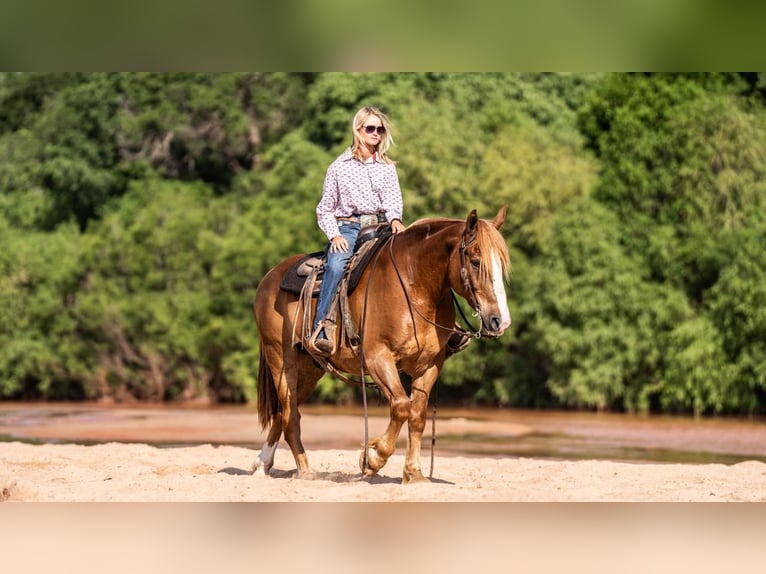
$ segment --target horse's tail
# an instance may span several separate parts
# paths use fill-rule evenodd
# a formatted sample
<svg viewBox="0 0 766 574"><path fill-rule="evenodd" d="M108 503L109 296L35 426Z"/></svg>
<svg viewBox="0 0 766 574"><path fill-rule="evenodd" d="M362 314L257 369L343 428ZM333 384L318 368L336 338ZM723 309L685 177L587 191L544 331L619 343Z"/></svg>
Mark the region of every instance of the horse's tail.
<svg viewBox="0 0 766 574"><path fill-rule="evenodd" d="M272 373L266 362L262 341L260 345L259 369L257 381L257 407L259 420L264 430L271 425L278 411L279 406L278 399Z"/></svg>

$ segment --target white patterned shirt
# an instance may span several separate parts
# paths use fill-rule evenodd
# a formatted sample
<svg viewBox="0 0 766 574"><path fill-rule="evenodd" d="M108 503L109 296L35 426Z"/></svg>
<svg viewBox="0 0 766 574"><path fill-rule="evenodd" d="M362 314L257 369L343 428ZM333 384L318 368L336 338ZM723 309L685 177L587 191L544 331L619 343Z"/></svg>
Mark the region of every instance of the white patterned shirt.
<svg viewBox="0 0 766 574"><path fill-rule="evenodd" d="M348 217L354 214L373 214L383 210L388 222L402 218L403 204L398 176L395 165L376 161L377 153L367 162L362 162L353 156L349 147L327 168L322 197L316 208L318 224L329 240L340 234L336 217Z"/></svg>

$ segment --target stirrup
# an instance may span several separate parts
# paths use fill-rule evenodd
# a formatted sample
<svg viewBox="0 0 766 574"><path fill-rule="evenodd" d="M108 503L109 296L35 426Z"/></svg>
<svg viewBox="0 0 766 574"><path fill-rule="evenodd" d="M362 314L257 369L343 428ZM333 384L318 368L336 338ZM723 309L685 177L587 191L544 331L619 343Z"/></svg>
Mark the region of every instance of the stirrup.
<svg viewBox="0 0 766 574"><path fill-rule="evenodd" d="M325 323L325 321L321 321L309 338L305 346L309 354L326 357L332 354L336 348L333 340L334 332L328 334ZM325 337L320 339L318 336L325 329Z"/></svg>

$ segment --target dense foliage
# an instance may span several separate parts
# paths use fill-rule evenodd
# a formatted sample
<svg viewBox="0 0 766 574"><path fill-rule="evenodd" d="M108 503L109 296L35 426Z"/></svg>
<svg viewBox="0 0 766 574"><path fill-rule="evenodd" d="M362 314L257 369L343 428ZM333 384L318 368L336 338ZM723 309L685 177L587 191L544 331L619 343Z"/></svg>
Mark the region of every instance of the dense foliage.
<svg viewBox="0 0 766 574"><path fill-rule="evenodd" d="M447 362L438 394L441 402L690 413L763 413L766 403L766 75L755 73L683 74L483 74L459 73L17 74L0 74L0 398L245 401L254 399L258 338L250 308L256 286L268 269L289 254L319 250L324 242L313 216L327 165L348 143L350 114L364 102L384 108L395 122L396 158L404 196L406 223L427 215L465 216L472 207L488 218L503 204L510 205L505 231L514 267L509 293L514 325L499 341L479 341ZM356 391L328 376L321 381L315 400L353 401Z"/></svg>

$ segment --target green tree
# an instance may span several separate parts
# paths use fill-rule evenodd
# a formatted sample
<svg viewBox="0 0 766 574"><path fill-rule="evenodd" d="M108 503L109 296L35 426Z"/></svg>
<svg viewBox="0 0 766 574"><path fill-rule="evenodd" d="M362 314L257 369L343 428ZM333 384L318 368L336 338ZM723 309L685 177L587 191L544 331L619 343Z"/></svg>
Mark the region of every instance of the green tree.
<svg viewBox="0 0 766 574"><path fill-rule="evenodd" d="M532 348L531 356L543 357L549 390L563 405L602 409L648 410L655 387L660 381L664 339L677 323L689 315L681 292L648 281L646 269L639 259L626 253L620 245L621 225L614 214L592 200L581 200L567 205L557 215L549 240L543 245L542 254L519 280L522 300L519 311L519 340L523 346Z"/></svg>
<svg viewBox="0 0 766 574"><path fill-rule="evenodd" d="M129 182L147 177L153 169L168 179L199 180L212 184L219 194L228 192L236 175L252 170L263 147L301 124L306 90L314 76L302 74L158 74L94 73L90 74L4 74L0 79L0 185L1 194L24 194L34 189L43 189L49 198L45 213L38 218L38 225L48 230L63 222L73 220L84 230L89 222L99 217L104 204L126 192Z"/></svg>
<svg viewBox="0 0 766 574"><path fill-rule="evenodd" d="M656 279L680 284L695 300L714 283L717 275L714 265L718 259L714 241L722 232L740 225L745 214L752 208L760 208L765 191L766 139L763 113L755 114L746 110L724 75L612 75L595 90L580 114L580 126L601 161L602 173L594 196L618 213L626 228L625 243L636 252L645 254Z"/></svg>
<svg viewBox="0 0 766 574"><path fill-rule="evenodd" d="M478 341L446 363L438 400L461 403L709 413L762 413L765 381L763 300L763 198L766 191L766 132L762 74L332 73L103 73L27 74L1 73L0 78L0 390L3 397L253 400L259 340L250 309L255 289L267 270L289 255L320 250L326 242L314 219L327 164L348 144L350 115L362 104L378 105L393 118L397 145L393 149L404 197L406 223L431 214L463 218L471 208L490 218L503 203L510 206L503 231L513 256L509 300L515 323L499 341ZM315 400L347 401L356 391L328 376L322 380Z"/></svg>
<svg viewBox="0 0 766 574"><path fill-rule="evenodd" d="M729 411L736 411L740 407L735 378L736 372L724 351L720 333L707 315L702 315L681 323L671 331L666 339L666 346L663 361L664 365L662 380L657 389L659 406L663 412L692 412L697 416L709 413L719 413Z"/></svg>
<svg viewBox="0 0 766 574"><path fill-rule="evenodd" d="M187 180L200 179L213 185L221 192L227 190L236 175L252 168L263 141L277 137L289 127L289 120L300 120L300 109L297 104L303 96L303 83L301 77L288 75L187 73L169 74L127 74L120 77L121 102L117 118L117 140L121 156L132 162L143 162L155 168L166 177ZM283 118L285 111L298 117Z"/></svg>
<svg viewBox="0 0 766 574"><path fill-rule="evenodd" d="M596 181L597 165L593 158L572 143L558 141L554 131L535 124L510 128L500 131L484 155L480 170L477 176L480 183L479 193L482 199L481 210L487 217L503 203L509 206L503 232L515 246L528 255L534 255L539 249L539 244L546 239L550 231L550 223L557 210L571 200L587 197Z"/></svg>
<svg viewBox="0 0 766 574"><path fill-rule="evenodd" d="M54 233L15 230L0 216L0 282L0 396L16 398L80 399L93 397L79 383L89 368L87 351L81 343L79 329L72 310L78 276L79 234L71 227L61 227Z"/></svg>
<svg viewBox="0 0 766 574"><path fill-rule="evenodd" d="M725 357L734 366L727 371L730 381L726 388L726 408L749 413L762 412L766 392L766 262L763 247L766 236L766 225L759 213L747 227L743 227L730 241L731 257L729 263L723 268L719 279L710 290L707 302L711 320L717 330Z"/></svg>
<svg viewBox="0 0 766 574"><path fill-rule="evenodd" d="M134 187L89 235L88 249L82 263L87 272L76 298L75 310L97 363L88 385L99 395L120 398L134 397L152 400L207 397L219 400L254 399L254 377L243 372L240 365L246 358L257 368L257 342L249 310L257 274L258 257L238 257L249 246L251 255L259 251L246 235L238 235L243 229L241 204L216 199L207 186L155 181Z"/></svg>
<svg viewBox="0 0 766 574"><path fill-rule="evenodd" d="M124 179L114 169L116 150L111 137L112 131L110 121L116 109L117 100L114 77L108 74L76 75L62 77L54 74L46 86L57 86L57 91L50 88L39 93L32 106L14 106L27 115L8 125L19 129L5 133L0 144L0 152L6 159L0 168L1 193L26 193L29 189L40 188L47 190L50 198L47 212L39 223L50 229L62 221L74 220L83 228L109 198L120 193L124 186ZM0 100L0 108L7 99L13 104L28 94L30 86L38 86L44 82L44 76L19 77L14 83L14 89L7 89ZM18 164L14 162L15 157L22 161ZM18 151L14 149L18 143L21 147Z"/></svg>

